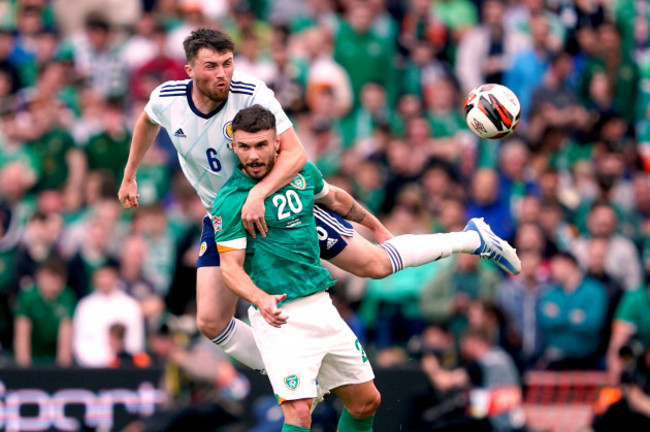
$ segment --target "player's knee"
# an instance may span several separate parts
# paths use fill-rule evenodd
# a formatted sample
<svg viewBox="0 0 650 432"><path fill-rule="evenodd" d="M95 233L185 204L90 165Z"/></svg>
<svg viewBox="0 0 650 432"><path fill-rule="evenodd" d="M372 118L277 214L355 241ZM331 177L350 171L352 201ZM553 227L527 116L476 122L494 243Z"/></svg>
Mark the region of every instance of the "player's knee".
<svg viewBox="0 0 650 432"><path fill-rule="evenodd" d="M373 279L381 279L386 277L393 273L392 266L388 257L380 255L369 261L367 263L363 268L362 272L366 274L360 275L359 276L365 277Z"/></svg>
<svg viewBox="0 0 650 432"><path fill-rule="evenodd" d="M311 425L311 399L302 399L300 400L286 401L281 404L286 423L305 428L309 428Z"/></svg>
<svg viewBox="0 0 650 432"><path fill-rule="evenodd" d="M202 314L198 314L196 320L197 326L199 330L202 334L210 339L213 339L221 334L221 333L232 320L232 316L222 317L215 315Z"/></svg>
<svg viewBox="0 0 650 432"><path fill-rule="evenodd" d="M366 418L374 415L377 411L381 402L381 396L378 390L375 388L373 392L364 397L357 400L352 404L350 406L346 406L346 408L351 415L358 418Z"/></svg>

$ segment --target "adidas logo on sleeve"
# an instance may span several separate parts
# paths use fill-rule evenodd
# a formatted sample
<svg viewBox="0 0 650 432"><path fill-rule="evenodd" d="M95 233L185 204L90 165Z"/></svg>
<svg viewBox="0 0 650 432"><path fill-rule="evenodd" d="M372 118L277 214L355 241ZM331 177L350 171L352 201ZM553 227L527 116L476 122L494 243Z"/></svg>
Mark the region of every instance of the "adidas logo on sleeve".
<svg viewBox="0 0 650 432"><path fill-rule="evenodd" d="M183 132L182 128L180 128L174 132L174 136L184 138L186 137L185 133Z"/></svg>

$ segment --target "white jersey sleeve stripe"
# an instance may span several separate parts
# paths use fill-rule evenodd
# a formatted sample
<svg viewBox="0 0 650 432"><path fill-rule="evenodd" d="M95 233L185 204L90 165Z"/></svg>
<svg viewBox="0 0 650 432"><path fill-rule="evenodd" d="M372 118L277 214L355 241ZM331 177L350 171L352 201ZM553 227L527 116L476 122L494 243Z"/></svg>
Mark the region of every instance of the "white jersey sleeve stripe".
<svg viewBox="0 0 650 432"><path fill-rule="evenodd" d="M242 237L240 238L231 240L223 241L219 241L218 244L220 246L232 249L236 249L240 250L242 249L246 249L247 243L247 239L246 237Z"/></svg>
<svg viewBox="0 0 650 432"><path fill-rule="evenodd" d="M315 194L314 199L317 200L322 198L326 196L329 192L329 186L327 182L324 182L323 188L321 190L318 194Z"/></svg>

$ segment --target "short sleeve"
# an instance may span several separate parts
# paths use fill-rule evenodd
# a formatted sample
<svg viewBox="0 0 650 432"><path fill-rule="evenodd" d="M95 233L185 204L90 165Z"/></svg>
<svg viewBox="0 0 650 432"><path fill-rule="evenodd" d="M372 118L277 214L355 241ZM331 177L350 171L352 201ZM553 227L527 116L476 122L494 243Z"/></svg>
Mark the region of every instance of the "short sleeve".
<svg viewBox="0 0 650 432"><path fill-rule="evenodd" d="M73 318L75 308L76 304L76 296L72 290L68 287L65 287L61 295L61 302L64 307L65 311L65 317L71 319Z"/></svg>
<svg viewBox="0 0 650 432"><path fill-rule="evenodd" d="M147 115L152 122L158 125L162 125L161 115L160 110L161 109L160 102L160 93L162 86L166 84L163 83L153 90L151 94L148 102L145 106L144 110Z"/></svg>
<svg viewBox="0 0 650 432"><path fill-rule="evenodd" d="M324 181L323 176L319 169L311 162L307 161L303 169L309 178L314 184L314 191L315 199L323 198L329 192L329 188L326 182Z"/></svg>
<svg viewBox="0 0 650 432"><path fill-rule="evenodd" d="M274 92L264 85L260 84L258 89L255 94L253 103L261 105L272 112L276 119L276 132L279 136L281 134L293 126L293 125L286 114L283 110L279 102L274 96Z"/></svg>
<svg viewBox="0 0 650 432"><path fill-rule="evenodd" d="M645 304L645 303L639 294L641 290L646 288L641 288L643 289L626 292L623 296L616 310L614 319L621 321L634 326L636 328L638 321L638 306Z"/></svg>
<svg viewBox="0 0 650 432"><path fill-rule="evenodd" d="M15 311L15 315L30 318L29 313L29 306L31 302L31 298L33 298L33 291L37 288L33 287L26 289L20 290L17 300Z"/></svg>
<svg viewBox="0 0 650 432"><path fill-rule="evenodd" d="M212 222L215 234L215 241L219 252L236 249L238 250L245 249L247 244L247 234L243 226L241 219L241 211L246 195L237 193L220 193L215 199L212 210Z"/></svg>

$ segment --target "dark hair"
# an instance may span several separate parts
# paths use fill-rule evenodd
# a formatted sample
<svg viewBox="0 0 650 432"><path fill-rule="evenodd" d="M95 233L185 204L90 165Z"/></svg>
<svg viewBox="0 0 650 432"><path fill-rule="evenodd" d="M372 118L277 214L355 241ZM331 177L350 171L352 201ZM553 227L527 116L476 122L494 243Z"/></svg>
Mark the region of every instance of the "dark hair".
<svg viewBox="0 0 650 432"><path fill-rule="evenodd" d="M49 258L39 266L37 271L47 271L62 278L63 280L67 280L67 268L65 263L57 257L53 256Z"/></svg>
<svg viewBox="0 0 650 432"><path fill-rule="evenodd" d="M493 341L487 329L483 327L471 327L471 326L462 332L461 339L474 339L479 340L489 345L493 345Z"/></svg>
<svg viewBox="0 0 650 432"><path fill-rule="evenodd" d="M258 104L253 105L253 106L240 110L235 116L232 122L232 131L233 135L237 130L240 130L251 133L255 133L263 130L267 130L271 129L275 130L276 122L275 116L272 112Z"/></svg>
<svg viewBox="0 0 650 432"><path fill-rule="evenodd" d="M114 336L118 339L120 340L124 340L126 333L126 326L121 323L113 323L109 328L109 333Z"/></svg>
<svg viewBox="0 0 650 432"><path fill-rule="evenodd" d="M579 263L576 257L571 253L567 251L559 251L553 255L551 259L563 259L568 261L572 263L575 267L579 267Z"/></svg>
<svg viewBox="0 0 650 432"><path fill-rule="evenodd" d="M90 30L100 30L106 32L108 32L111 28L110 22L108 20L104 15L98 12L91 12L86 16L85 21L85 27Z"/></svg>
<svg viewBox="0 0 650 432"><path fill-rule="evenodd" d="M219 53L234 52L235 45L229 35L219 30L203 28L200 28L195 30L184 40L183 45L188 63L195 59L198 53L201 48L207 48L215 51Z"/></svg>

